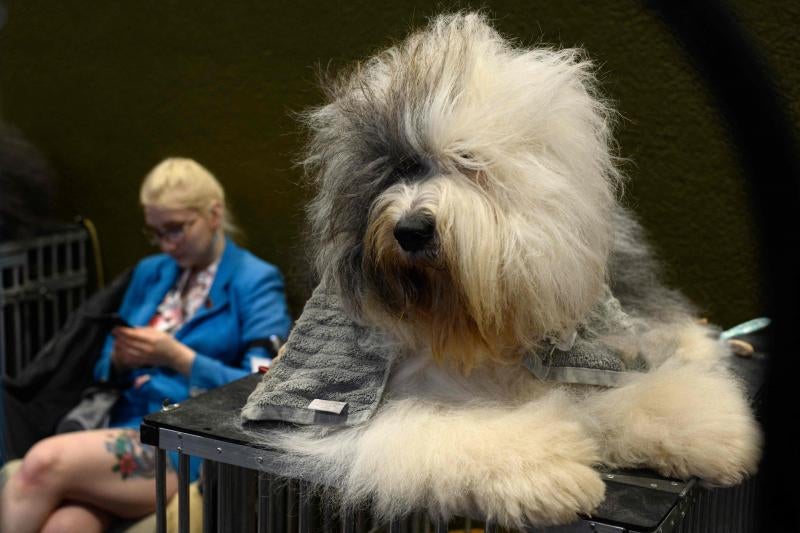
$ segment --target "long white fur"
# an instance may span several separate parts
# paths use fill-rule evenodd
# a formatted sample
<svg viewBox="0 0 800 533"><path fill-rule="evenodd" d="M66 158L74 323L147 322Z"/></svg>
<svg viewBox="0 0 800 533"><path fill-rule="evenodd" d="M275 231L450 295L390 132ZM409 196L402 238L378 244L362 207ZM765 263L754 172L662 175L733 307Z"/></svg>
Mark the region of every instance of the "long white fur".
<svg viewBox="0 0 800 533"><path fill-rule="evenodd" d="M519 49L500 37L480 14L456 14L435 18L426 29L362 64L330 90L330 102L306 115L312 133L305 162L318 193L309 208L318 272L352 304L353 318L390 333L406 346L407 353L395 367L381 407L369 424L345 429L308 428L263 438L287 453L287 468L296 475L312 476L338 489L344 506L372 505L379 516L389 519L418 508L446 517L459 513L477 513L507 526L565 523L590 512L603 500L604 486L593 465L651 467L668 476L699 476L714 484L735 484L756 470L761 436L738 384L719 364L729 354L711 330L696 324L679 297L635 269L651 259L634 226L616 207L622 177L615 168L610 129L611 111L596 94L591 65L579 50ZM635 334L604 340L632 356L643 355L655 370L632 376L625 386L611 390L540 383L517 364L521 355L540 346L546 336L590 323L592 307L615 274L608 265L623 265L616 288L631 301ZM399 179L380 190L386 156L368 157L377 131L389 139L402 138L402 146L432 168L424 179ZM437 253L423 257L402 251L391 232L402 216L421 212L436 218ZM406 293L398 280L412 267L429 277L429 297ZM361 270L371 268L402 307L385 307L378 290ZM362 263L347 256L357 245L365 249Z"/></svg>

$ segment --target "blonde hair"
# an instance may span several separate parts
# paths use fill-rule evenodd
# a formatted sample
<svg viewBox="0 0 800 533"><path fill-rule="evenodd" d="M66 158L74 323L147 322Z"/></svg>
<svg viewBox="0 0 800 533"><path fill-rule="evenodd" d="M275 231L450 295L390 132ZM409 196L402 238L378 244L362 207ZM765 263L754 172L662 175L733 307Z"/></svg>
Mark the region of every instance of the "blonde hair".
<svg viewBox="0 0 800 533"><path fill-rule="evenodd" d="M209 209L217 200L223 208L222 227L226 233L235 233L239 231L234 224L230 210L226 204L224 189L214 176L204 167L192 159L173 157L164 160L156 166L146 175L140 190L140 201L143 206L148 205L178 209L194 209L200 211Z"/></svg>

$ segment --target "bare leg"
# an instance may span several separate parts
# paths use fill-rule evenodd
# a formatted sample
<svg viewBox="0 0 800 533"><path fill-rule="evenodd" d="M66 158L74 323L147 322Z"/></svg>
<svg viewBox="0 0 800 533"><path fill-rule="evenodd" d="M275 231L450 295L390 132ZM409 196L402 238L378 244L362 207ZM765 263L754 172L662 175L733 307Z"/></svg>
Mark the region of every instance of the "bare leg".
<svg viewBox="0 0 800 533"><path fill-rule="evenodd" d="M41 533L68 533L80 531L82 533L102 533L111 524L113 519L111 515L107 513L86 505L68 503L60 507L54 512L50 516L42 529Z"/></svg>
<svg viewBox="0 0 800 533"><path fill-rule="evenodd" d="M36 444L27 454L20 469L8 481L0 497L0 533L22 533L39 531L65 500L88 504L113 515L125 518L136 518L153 511L155 507L155 454L151 447L139 444L138 432L131 430L110 429L70 433L51 437ZM167 482L168 497L176 491L177 475L168 471Z"/></svg>

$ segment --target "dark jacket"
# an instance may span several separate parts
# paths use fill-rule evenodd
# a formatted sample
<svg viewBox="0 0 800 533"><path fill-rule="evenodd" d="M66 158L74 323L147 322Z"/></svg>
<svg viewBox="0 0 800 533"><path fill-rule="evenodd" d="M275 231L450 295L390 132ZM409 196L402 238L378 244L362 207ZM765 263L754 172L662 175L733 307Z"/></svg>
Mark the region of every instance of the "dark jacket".
<svg viewBox="0 0 800 533"><path fill-rule="evenodd" d="M79 402L83 390L93 384L93 368L109 332L109 326L87 317L113 312L119 308L131 277L130 269L115 279L110 285L94 294L72 314L63 327L39 352L29 366L13 378L3 379L0 419L0 443L5 442L6 460L21 457L35 442L53 434L59 420Z"/></svg>

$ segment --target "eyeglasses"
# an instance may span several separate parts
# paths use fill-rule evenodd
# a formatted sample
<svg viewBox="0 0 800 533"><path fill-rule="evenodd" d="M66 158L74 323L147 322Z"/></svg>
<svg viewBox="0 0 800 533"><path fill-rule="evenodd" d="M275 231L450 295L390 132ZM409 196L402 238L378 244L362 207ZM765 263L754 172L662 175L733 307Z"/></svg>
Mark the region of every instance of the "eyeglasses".
<svg viewBox="0 0 800 533"><path fill-rule="evenodd" d="M150 244L157 246L163 241L173 244L177 243L184 237L186 232L194 223L200 217L195 217L190 220L182 222L168 223L162 228L157 228L149 226L142 227L142 231Z"/></svg>

